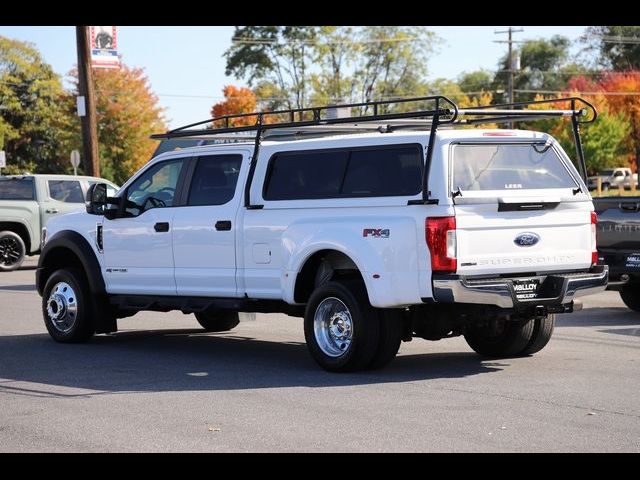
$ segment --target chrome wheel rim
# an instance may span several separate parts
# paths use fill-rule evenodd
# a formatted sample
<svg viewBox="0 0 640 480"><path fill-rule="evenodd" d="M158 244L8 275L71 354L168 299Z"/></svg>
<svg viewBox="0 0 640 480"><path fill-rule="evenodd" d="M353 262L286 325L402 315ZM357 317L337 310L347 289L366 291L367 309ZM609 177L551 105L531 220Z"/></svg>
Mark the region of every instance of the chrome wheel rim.
<svg viewBox="0 0 640 480"><path fill-rule="evenodd" d="M47 301L47 314L53 326L61 333L68 333L73 327L77 318L77 300L76 295L72 287L67 282L59 282L53 288Z"/></svg>
<svg viewBox="0 0 640 480"><path fill-rule="evenodd" d="M14 265L19 262L23 254L22 248L16 238L10 236L6 236L0 239L0 261L3 265L8 267Z"/></svg>
<svg viewBox="0 0 640 480"><path fill-rule="evenodd" d="M337 298L333 297L328 297L321 302L316 309L314 316L314 331L316 342L323 353L330 357L335 358L342 356L348 351L351 345L353 337L353 321L349 310L343 302Z"/></svg>

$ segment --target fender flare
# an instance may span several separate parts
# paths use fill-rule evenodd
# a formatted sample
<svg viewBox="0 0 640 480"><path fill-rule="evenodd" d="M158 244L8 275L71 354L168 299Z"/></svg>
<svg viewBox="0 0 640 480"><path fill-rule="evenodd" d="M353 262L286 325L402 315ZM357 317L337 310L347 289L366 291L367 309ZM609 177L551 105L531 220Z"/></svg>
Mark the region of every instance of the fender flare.
<svg viewBox="0 0 640 480"><path fill-rule="evenodd" d="M36 285L38 293L42 295L44 288L44 277L42 274L47 267L47 258L51 252L58 248L65 248L71 251L79 258L85 272L91 292L98 295L106 295L106 289L100 265L94 251L88 242L83 236L76 232L68 230L64 230L56 234L51 240L47 241L40 256L36 272Z"/></svg>

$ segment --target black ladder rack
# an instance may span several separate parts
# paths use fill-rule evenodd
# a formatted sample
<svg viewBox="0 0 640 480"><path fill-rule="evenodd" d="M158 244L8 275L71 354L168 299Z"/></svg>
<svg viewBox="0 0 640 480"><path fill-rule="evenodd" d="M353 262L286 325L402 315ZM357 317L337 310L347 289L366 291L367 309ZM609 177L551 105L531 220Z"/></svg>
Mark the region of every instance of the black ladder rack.
<svg viewBox="0 0 640 480"><path fill-rule="evenodd" d="M249 209L259 209L263 206L250 203L250 190L256 166L261 141L266 137L282 138L318 134L354 133L366 131L386 132L401 129L429 129L429 137L422 180L422 198L409 204L437 204L439 200L430 198L428 179L437 129L442 125L452 126L539 120L545 118L571 117L579 172L586 183L586 167L580 135L580 125L593 122L597 117L597 111L591 103L579 97L573 97L473 107L461 109L450 99L444 96L428 96L422 97L271 111L256 112L221 116L186 125L163 133L151 135L151 139L196 138L206 138L254 140L254 148L244 193L245 207ZM403 112L388 112L385 108L416 102L429 103L431 108L411 110ZM343 108L360 109L360 113L355 116L334 118L331 113ZM538 107L568 102L571 109L540 109ZM234 121L242 120L245 125L233 126ZM193 128L203 125L207 127L199 129Z"/></svg>

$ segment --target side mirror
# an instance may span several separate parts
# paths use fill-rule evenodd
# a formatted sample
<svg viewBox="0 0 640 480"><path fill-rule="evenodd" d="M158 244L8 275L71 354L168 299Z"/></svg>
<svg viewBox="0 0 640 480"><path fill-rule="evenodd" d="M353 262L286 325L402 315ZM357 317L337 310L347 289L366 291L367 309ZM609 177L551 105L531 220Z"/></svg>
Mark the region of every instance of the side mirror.
<svg viewBox="0 0 640 480"><path fill-rule="evenodd" d="M93 215L103 215L107 204L107 185L103 183L95 183L90 186L87 192L86 201L86 212Z"/></svg>

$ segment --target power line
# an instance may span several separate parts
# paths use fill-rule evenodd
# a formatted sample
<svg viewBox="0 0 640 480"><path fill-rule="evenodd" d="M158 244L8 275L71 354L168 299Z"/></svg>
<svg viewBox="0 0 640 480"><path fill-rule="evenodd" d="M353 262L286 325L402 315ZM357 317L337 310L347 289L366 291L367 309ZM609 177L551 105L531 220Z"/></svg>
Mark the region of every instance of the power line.
<svg viewBox="0 0 640 480"><path fill-rule="evenodd" d="M294 40L282 42L277 39L245 37L232 37L232 43L251 45L271 45L275 46L296 45L304 44L307 45L332 45L355 44L391 43L408 42L415 42L429 40L431 37L421 36L407 36L405 37L383 38L360 40L331 40L327 41L313 40Z"/></svg>
<svg viewBox="0 0 640 480"><path fill-rule="evenodd" d="M640 44L640 37L630 36L629 37L610 35L603 35L594 34L590 35L583 35L580 39L600 39L604 43L634 44Z"/></svg>
<svg viewBox="0 0 640 480"><path fill-rule="evenodd" d="M636 96L640 95L640 92L618 92L596 91L578 91L577 93L581 95L593 95L616 96ZM516 89L515 92L522 93L529 93L552 94L567 94L570 90L542 90L520 89Z"/></svg>

